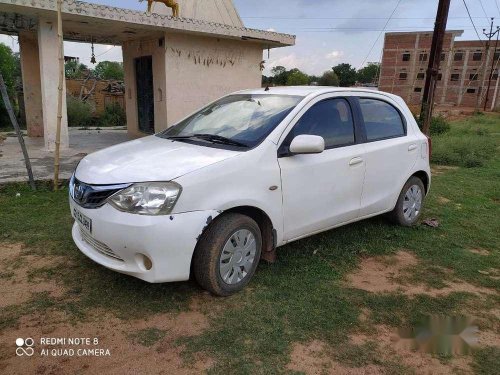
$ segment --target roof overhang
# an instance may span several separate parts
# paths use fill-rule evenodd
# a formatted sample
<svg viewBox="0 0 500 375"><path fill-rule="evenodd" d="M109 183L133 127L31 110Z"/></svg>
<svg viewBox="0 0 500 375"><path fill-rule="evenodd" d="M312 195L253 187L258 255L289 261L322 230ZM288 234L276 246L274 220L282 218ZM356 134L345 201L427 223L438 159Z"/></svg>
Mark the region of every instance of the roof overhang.
<svg viewBox="0 0 500 375"><path fill-rule="evenodd" d="M260 43L265 48L271 48L295 45L295 36L286 34L234 26L194 19L153 14L148 14L143 12L71 0L65 0L63 6L63 19L64 39L69 41L90 42L118 45L128 41L162 36L166 32L188 33L227 39L236 39ZM27 30L36 31L40 19L56 20L57 0L0 0L0 33L15 34Z"/></svg>

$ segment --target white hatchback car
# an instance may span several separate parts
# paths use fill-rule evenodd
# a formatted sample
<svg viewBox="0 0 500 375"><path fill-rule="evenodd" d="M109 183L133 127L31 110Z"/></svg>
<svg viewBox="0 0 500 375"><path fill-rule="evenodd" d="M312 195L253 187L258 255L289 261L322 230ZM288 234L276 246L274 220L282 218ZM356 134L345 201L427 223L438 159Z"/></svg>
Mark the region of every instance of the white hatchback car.
<svg viewBox="0 0 500 375"><path fill-rule="evenodd" d="M84 254L105 267L154 283L188 280L192 271L200 285L216 295L228 295L242 289L251 280L260 259L274 261L276 248L292 241L362 219L389 212L397 223L407 226L414 224L421 214L422 202L430 187L430 141L419 129L409 109L400 97L371 90L344 88L288 87L242 91L226 96L184 119L161 133L111 147L86 156L79 164L70 182L70 206L75 222L72 233L75 243Z"/></svg>

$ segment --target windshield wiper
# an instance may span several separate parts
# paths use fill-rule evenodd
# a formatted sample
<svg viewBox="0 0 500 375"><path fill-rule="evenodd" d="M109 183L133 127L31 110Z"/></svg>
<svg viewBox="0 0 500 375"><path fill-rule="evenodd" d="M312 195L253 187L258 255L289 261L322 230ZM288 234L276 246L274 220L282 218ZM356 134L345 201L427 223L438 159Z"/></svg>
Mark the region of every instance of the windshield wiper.
<svg viewBox="0 0 500 375"><path fill-rule="evenodd" d="M228 138L223 136L210 134L194 134L193 137L199 138L205 140L216 143L231 145L248 148L248 145L244 143L234 140Z"/></svg>
<svg viewBox="0 0 500 375"><path fill-rule="evenodd" d="M171 136L167 139L177 140L181 140L197 138L210 142L214 143L230 145L239 147L243 147L248 148L249 146L241 142L230 139L222 136L210 134L192 134L194 135L178 136Z"/></svg>

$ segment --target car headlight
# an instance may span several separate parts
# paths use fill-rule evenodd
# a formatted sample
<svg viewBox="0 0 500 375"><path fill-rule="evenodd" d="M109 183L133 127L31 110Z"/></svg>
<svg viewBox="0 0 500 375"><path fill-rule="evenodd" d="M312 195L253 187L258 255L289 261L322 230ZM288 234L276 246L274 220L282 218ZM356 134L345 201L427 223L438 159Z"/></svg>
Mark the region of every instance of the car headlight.
<svg viewBox="0 0 500 375"><path fill-rule="evenodd" d="M116 193L108 199L109 203L119 210L130 213L145 215L166 215L171 212L182 191L182 187L178 184L174 182L152 182L148 183L136 183Z"/></svg>

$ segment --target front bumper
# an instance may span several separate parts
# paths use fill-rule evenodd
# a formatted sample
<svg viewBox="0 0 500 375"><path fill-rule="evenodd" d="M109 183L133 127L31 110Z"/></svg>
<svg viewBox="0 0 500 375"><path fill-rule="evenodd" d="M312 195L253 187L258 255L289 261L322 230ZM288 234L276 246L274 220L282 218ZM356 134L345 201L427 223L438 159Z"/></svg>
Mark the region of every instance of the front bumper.
<svg viewBox="0 0 500 375"><path fill-rule="evenodd" d="M107 204L97 209L85 209L79 206L70 197L70 205L72 214L74 208L92 220L92 230L91 234L82 229L78 222L74 223L72 231L73 240L81 252L96 262L112 270L133 276L151 283L182 281L189 279L192 256L199 237L209 222L219 214L217 211L198 211L162 216L145 216L126 213L117 210ZM145 256L150 260L151 264L145 262Z"/></svg>

